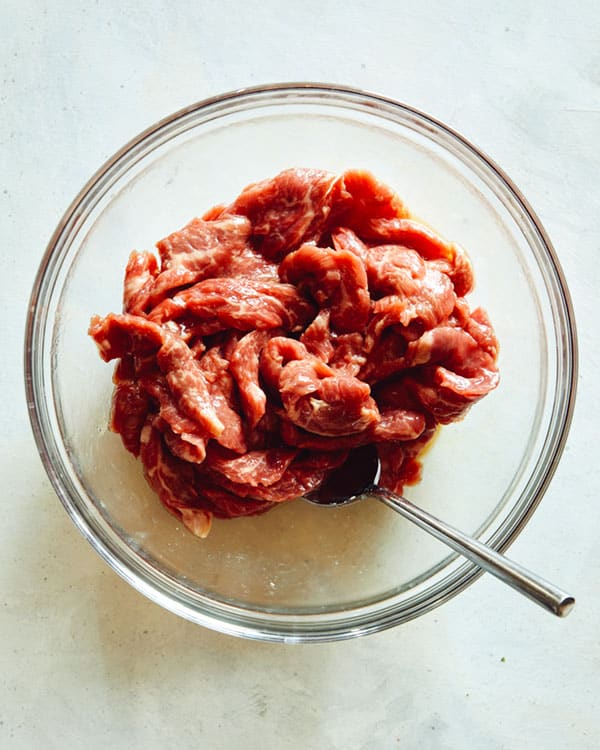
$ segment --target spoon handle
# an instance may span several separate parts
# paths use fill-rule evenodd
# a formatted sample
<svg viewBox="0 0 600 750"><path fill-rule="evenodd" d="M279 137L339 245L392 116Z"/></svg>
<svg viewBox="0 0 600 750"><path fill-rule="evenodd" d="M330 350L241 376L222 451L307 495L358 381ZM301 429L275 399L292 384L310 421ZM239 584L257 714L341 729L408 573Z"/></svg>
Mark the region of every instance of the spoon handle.
<svg viewBox="0 0 600 750"><path fill-rule="evenodd" d="M574 606L575 598L518 564L510 560L486 545L438 519L401 496L396 495L385 488L375 486L369 489L366 494L370 494L432 535L462 555L554 614L560 617L566 616Z"/></svg>

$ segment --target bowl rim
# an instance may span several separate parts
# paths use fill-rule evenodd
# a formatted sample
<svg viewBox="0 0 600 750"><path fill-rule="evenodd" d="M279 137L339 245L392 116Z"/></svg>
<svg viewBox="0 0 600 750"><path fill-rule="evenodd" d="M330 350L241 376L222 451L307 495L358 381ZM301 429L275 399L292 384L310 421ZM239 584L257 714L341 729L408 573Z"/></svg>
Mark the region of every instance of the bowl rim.
<svg viewBox="0 0 600 750"><path fill-rule="evenodd" d="M503 184L539 237L549 263L552 276L560 293L561 311L564 317L566 338L564 349L568 366L568 389L560 428L538 489L505 539L491 545L502 553L514 542L537 508L553 477L565 447L574 412L578 375L578 345L574 309L564 273L556 252L540 220L523 194L508 175L484 152L463 135L440 120L408 104L364 89L323 82L278 82L236 89L199 100L164 117L137 134L105 161L88 180L73 199L59 221L45 249L33 284L28 307L24 345L24 379L29 418L39 454L52 486L76 527L107 563L130 584L150 599L180 616L221 632L253 639L293 643L334 641L360 636L389 628L423 614L456 595L476 580L484 572L466 561L447 579L445 588L431 600L400 616L388 607L378 611L379 617L353 622L351 617L335 628L312 624L309 616L301 622L270 624L244 610L247 616L227 618L207 611L202 612L158 589L118 556L104 540L98 538L90 524L82 515L49 455L42 416L45 406L36 390L38 366L35 355L39 324L38 311L46 280L63 234L77 219L79 209L91 191L132 151L175 122L207 108L264 95L305 94L358 97L369 103L393 108L414 116L462 145Z"/></svg>

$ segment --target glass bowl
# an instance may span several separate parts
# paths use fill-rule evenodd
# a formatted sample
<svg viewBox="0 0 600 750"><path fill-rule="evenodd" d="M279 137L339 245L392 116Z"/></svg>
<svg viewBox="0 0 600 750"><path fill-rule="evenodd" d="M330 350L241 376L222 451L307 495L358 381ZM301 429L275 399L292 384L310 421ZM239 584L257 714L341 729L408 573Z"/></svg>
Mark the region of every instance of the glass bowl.
<svg viewBox="0 0 600 750"><path fill-rule="evenodd" d="M462 422L444 428L426 456L422 482L406 493L413 501L502 551L510 545L538 505L561 456L571 418L576 384L576 340L571 302L559 263L540 222L510 179L468 140L424 113L383 97L343 87L305 83L264 86L230 93L189 106L143 132L103 165L69 207L51 239L33 288L26 337L26 387L32 424L42 460L57 493L80 532L119 574L152 600L189 620L232 635L284 642L327 641L368 634L413 619L460 592L478 576L479 570L374 500L336 509L323 509L298 500L284 504L260 517L215 522L208 538L199 541L166 512L143 478L141 467L107 428L113 367L102 362L87 332L90 316L120 310L123 272L130 250L152 248L155 242L214 204L232 200L244 186L291 166L313 166L338 173L352 167L368 169L398 192L413 213L471 253L477 284L470 303L486 307L500 340L501 386L473 408Z"/></svg>

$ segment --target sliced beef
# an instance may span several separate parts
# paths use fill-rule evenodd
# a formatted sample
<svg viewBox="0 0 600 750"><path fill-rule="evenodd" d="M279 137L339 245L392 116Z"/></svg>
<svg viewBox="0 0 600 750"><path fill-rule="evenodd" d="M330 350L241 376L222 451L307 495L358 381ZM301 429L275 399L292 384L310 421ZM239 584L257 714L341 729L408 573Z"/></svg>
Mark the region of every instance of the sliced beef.
<svg viewBox="0 0 600 750"><path fill-rule="evenodd" d="M168 236L157 244L161 260L161 271L155 279L150 291L149 302L153 308L173 291L198 282L206 278L246 276L268 280L277 280L277 266L253 252L250 243L251 224L246 217L221 214L212 220L194 219L182 229Z"/></svg>
<svg viewBox="0 0 600 750"><path fill-rule="evenodd" d="M463 297L473 288L473 275L471 263L464 250L457 244L448 242L424 225L412 219L405 218L383 219L374 218L369 220L364 229L363 238L370 242L400 245L416 251L426 260L435 262L440 270L448 275L449 279L453 282L457 296Z"/></svg>
<svg viewBox="0 0 600 750"><path fill-rule="evenodd" d="M191 221L183 228L171 234L157 243L161 261L161 273L180 268L185 270L203 273L205 277L221 275L222 266L227 265L231 257L244 249L252 231L252 225L246 218L239 216L222 215L212 220L207 220L196 218Z"/></svg>
<svg viewBox="0 0 600 750"><path fill-rule="evenodd" d="M321 360L309 353L303 344L284 337L277 337L270 340L264 349L261 361L261 372L273 391L277 393L286 416L291 422L310 432L321 435L343 435L358 432L379 420L379 414L368 385L354 377L332 369Z"/></svg>
<svg viewBox="0 0 600 750"><path fill-rule="evenodd" d="M110 422L110 429L121 436L125 448L136 456L139 454L141 431L145 423L148 412L149 404L148 396L143 390L138 382L132 380L117 383L113 392Z"/></svg>
<svg viewBox="0 0 600 750"><path fill-rule="evenodd" d="M466 252L410 217L398 195L367 172L352 169L337 177L322 170L289 169L274 178L248 186L232 204L219 204L157 243L158 254L133 251L126 266L122 313L92 318L89 331L105 361L116 360L110 425L129 451L140 458L147 480L166 508L197 536L207 536L213 519L258 514L315 489L360 445L376 443L382 462L382 484L398 492L421 477L421 455L440 425L459 419L498 383L498 340L484 310L471 310L465 295L473 287L473 271Z"/></svg>
<svg viewBox="0 0 600 750"><path fill-rule="evenodd" d="M261 485L268 487L280 481L297 454L297 450L289 448L274 448L261 450L251 450L240 456L214 449L209 455L207 465L214 471L222 475L228 480L254 487Z"/></svg>
<svg viewBox="0 0 600 750"><path fill-rule="evenodd" d="M328 224L329 232L333 231L340 227L347 227L362 236L372 220L402 218L408 216L408 211L397 194L386 185L378 180L370 173L363 170L348 170L338 179L332 192L332 205Z"/></svg>
<svg viewBox="0 0 600 750"><path fill-rule="evenodd" d="M158 273L158 263L156 257L150 252L134 252L130 255L125 274L123 297L123 312L135 315L143 315L148 312L150 305L150 298Z"/></svg>
<svg viewBox="0 0 600 750"><path fill-rule="evenodd" d="M204 459L206 452L206 445L211 436L209 430L203 425L183 412L178 405L165 380L162 376L153 378L141 378L140 384L146 394L152 399L153 411L157 413L161 421L155 421L155 425L160 423L160 428L164 433L168 433L171 445L178 445L178 454L187 453L194 456L194 462L200 462Z"/></svg>
<svg viewBox="0 0 600 750"><path fill-rule="evenodd" d="M229 372L229 361L222 356L222 347L215 346L208 350L198 361L199 369L203 373L207 383L207 388L211 403L219 421L223 426L223 430L215 438L222 446L238 453L245 453L247 448L244 436L242 421L239 412L239 405L234 388L233 378Z"/></svg>
<svg viewBox="0 0 600 750"><path fill-rule="evenodd" d="M314 315L315 306L303 298L293 285L264 282L246 278L219 278L204 280L164 301L157 305L149 316L150 320L163 324L167 321L190 315L196 319L198 335L209 335L231 329L243 331L283 328L290 331L301 330Z"/></svg>
<svg viewBox="0 0 600 750"><path fill-rule="evenodd" d="M156 355L164 340L164 330L158 325L140 316L128 314L119 315L112 313L104 318L93 316L88 332L97 344L101 358L107 362L114 359L132 356Z"/></svg>
<svg viewBox="0 0 600 750"><path fill-rule="evenodd" d="M282 281L292 283L315 300L320 309L328 309L330 313L330 321L332 329L339 333L361 331L367 323L370 306L370 299L365 268L360 258L350 251L319 247L314 244L304 244L301 248L287 255L280 264L279 274Z"/></svg>
<svg viewBox="0 0 600 750"><path fill-rule="evenodd" d="M272 331L252 331L243 336L234 347L229 362L229 369L236 383L241 407L244 415L250 427L254 429L265 413L267 398L259 379L260 358L262 350L274 333L282 333L277 328Z"/></svg>
<svg viewBox="0 0 600 750"><path fill-rule="evenodd" d="M158 495L166 508L177 517L195 534L200 537L205 537L210 530L213 513L202 506L201 498L196 488L196 476L193 464L179 459L166 449L161 432L155 427L153 418L149 417L142 430L140 444L140 455L144 468L144 473L148 482Z"/></svg>
<svg viewBox="0 0 600 750"><path fill-rule="evenodd" d="M288 169L275 177L247 186L228 209L230 213L248 217L252 225L252 235L255 246L260 253L270 259L279 260L289 251L297 248L304 242L318 239L325 226L330 210L332 188L336 182L336 177L328 172L314 169Z"/></svg>
<svg viewBox="0 0 600 750"><path fill-rule="evenodd" d="M218 437L224 432L225 426L219 418L209 387L205 372L193 355L185 343L173 335L169 335L158 354L158 362L161 369L164 374L167 385L177 407L184 415L196 423L212 437Z"/></svg>
<svg viewBox="0 0 600 750"><path fill-rule="evenodd" d="M334 335L330 328L330 320L331 312L329 307L321 310L311 323L303 332L299 340L305 346L307 351L325 363L329 363L334 354L335 349L333 341Z"/></svg>

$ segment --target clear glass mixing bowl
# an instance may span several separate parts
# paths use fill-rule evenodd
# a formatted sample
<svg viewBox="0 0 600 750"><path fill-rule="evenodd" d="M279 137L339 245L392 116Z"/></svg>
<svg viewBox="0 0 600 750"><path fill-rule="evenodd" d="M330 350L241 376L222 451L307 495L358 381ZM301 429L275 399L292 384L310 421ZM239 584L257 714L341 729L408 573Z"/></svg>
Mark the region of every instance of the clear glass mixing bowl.
<svg viewBox="0 0 600 750"><path fill-rule="evenodd" d="M260 517L216 522L207 540L198 540L166 512L142 478L141 467L107 428L112 368L101 361L87 331L90 316L120 309L123 272L130 250L145 248L216 203L231 201L247 184L291 166L312 166L338 173L350 167L366 168L398 191L414 214L469 250L478 282L471 302L487 308L501 343L499 388L471 410L463 422L444 428L426 458L422 482L407 493L412 500L502 551L509 546L538 505L561 455L571 418L576 382L576 341L571 303L559 263L542 226L521 194L502 171L467 140L438 121L403 104L357 90L318 84L285 84L238 91L195 104L154 125L124 147L99 170L69 207L51 240L33 288L26 338L26 386L33 429L44 465L56 491L77 527L111 566L143 594L183 617L226 633L260 639L291 642L336 640L375 632L419 616L465 588L480 571L374 500L338 509L322 509L301 501L287 503Z"/></svg>

